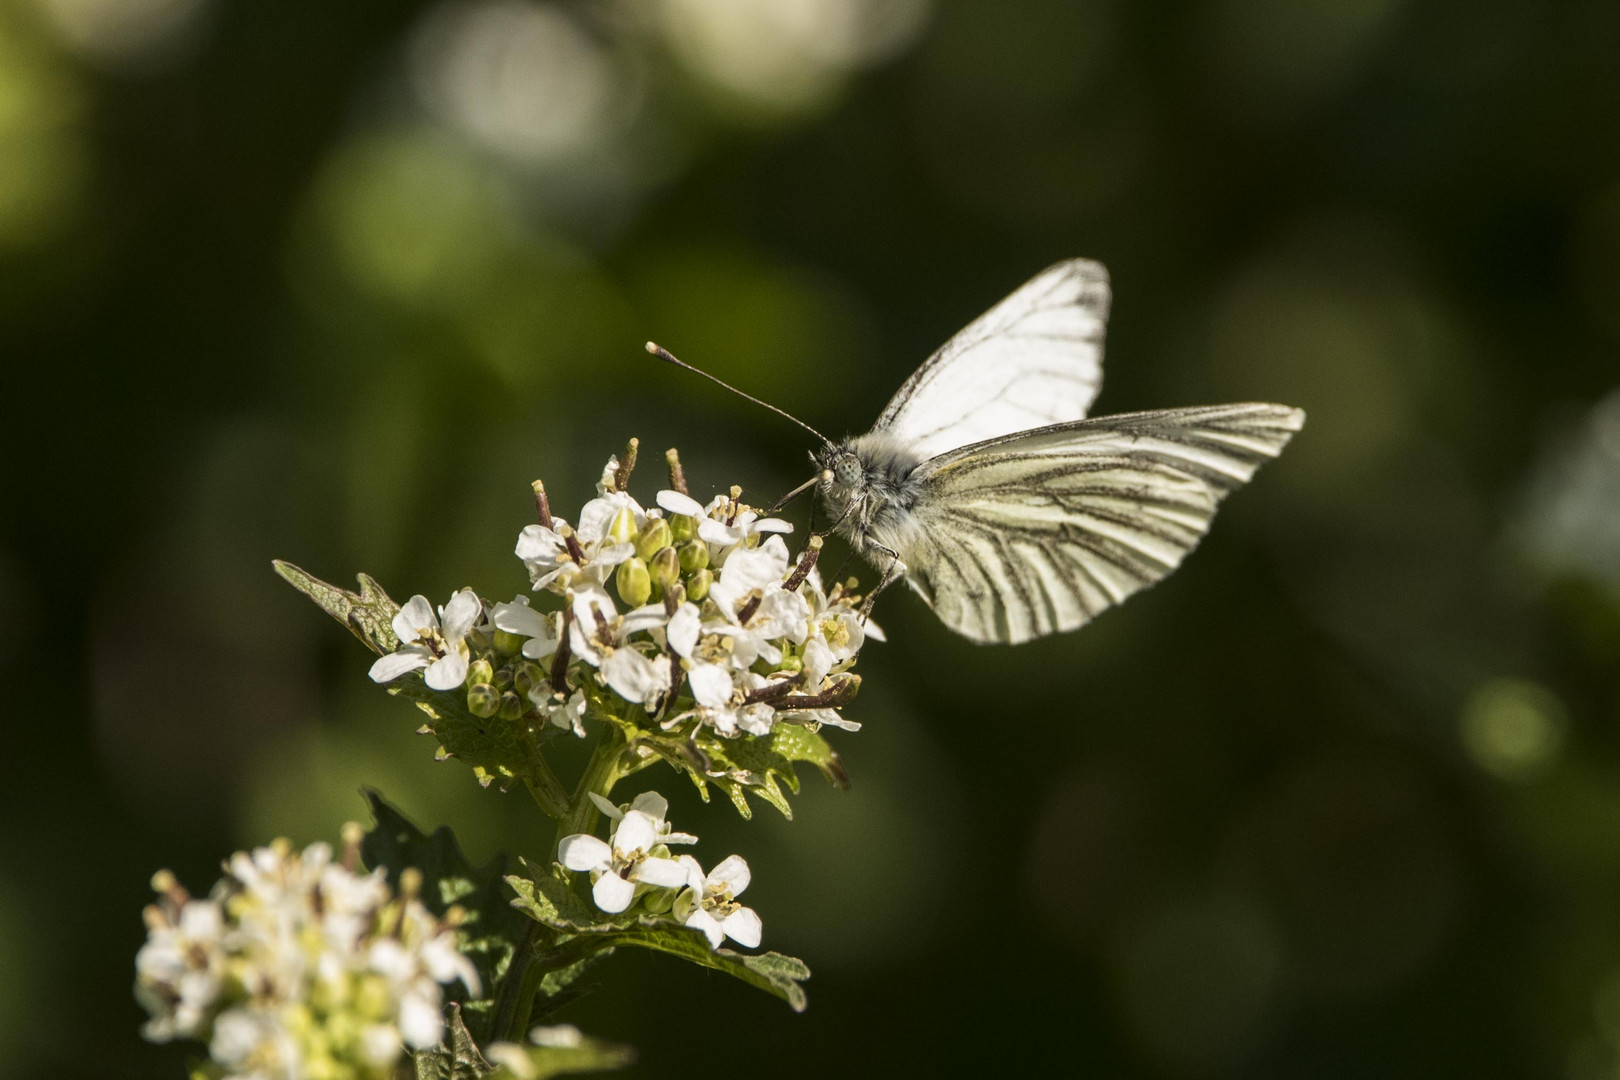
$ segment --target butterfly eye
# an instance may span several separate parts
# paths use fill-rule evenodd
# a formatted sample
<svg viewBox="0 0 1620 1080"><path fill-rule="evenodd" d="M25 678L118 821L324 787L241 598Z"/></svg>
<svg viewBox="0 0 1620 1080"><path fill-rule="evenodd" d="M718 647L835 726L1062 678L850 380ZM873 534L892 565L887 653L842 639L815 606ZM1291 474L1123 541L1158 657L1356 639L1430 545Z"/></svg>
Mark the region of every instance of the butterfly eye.
<svg viewBox="0 0 1620 1080"><path fill-rule="evenodd" d="M853 454L843 454L837 460L834 466L834 470L837 481L843 485L852 485L858 482L863 472L859 458Z"/></svg>

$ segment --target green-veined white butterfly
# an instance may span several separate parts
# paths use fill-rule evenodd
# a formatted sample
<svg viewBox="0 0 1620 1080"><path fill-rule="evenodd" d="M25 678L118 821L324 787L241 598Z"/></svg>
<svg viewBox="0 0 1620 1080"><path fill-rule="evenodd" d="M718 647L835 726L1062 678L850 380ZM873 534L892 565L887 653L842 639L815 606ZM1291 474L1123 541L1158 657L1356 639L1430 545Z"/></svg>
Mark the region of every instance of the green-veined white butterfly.
<svg viewBox="0 0 1620 1080"><path fill-rule="evenodd" d="M838 534L884 574L883 583L902 576L950 628L977 642L1018 643L1078 626L1173 571L1207 531L1219 501L1278 453L1305 421L1302 410L1275 404L1254 403L1158 410L1085 419L1100 386L1102 347L1111 294L1104 266L1076 258L1043 271L950 339L905 382L867 434L825 444L813 458L822 471L813 482Z"/></svg>

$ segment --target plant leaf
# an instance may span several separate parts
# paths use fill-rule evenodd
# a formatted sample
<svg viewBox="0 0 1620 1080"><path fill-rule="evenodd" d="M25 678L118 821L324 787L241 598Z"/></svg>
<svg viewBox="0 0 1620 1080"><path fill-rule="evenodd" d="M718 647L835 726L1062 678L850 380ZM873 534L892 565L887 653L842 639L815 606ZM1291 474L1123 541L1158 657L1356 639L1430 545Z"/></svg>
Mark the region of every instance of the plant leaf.
<svg viewBox="0 0 1620 1080"><path fill-rule="evenodd" d="M273 560L273 567L277 573L349 630L373 651L380 654L394 651L400 642L392 627L392 619L400 609L373 578L363 573L356 576L362 590L357 593L326 583L293 564L282 560Z"/></svg>
<svg viewBox="0 0 1620 1080"><path fill-rule="evenodd" d="M841 791L850 790L850 778L839 755L819 732L803 724L778 722L772 730L772 750L790 762L804 762L814 765L833 787Z"/></svg>
<svg viewBox="0 0 1620 1080"><path fill-rule="evenodd" d="M413 1062L415 1080L477 1080L490 1074L494 1068L482 1055L463 1021L460 1007L453 1003L447 1009L445 1038L439 1047L415 1053Z"/></svg>
<svg viewBox="0 0 1620 1080"><path fill-rule="evenodd" d="M518 896L512 905L560 934L552 962L574 955L583 960L599 952L624 947L642 948L671 954L704 967L723 972L785 1000L795 1011L803 1011L808 1001L801 983L811 974L804 962L775 952L754 955L712 949L704 933L681 925L672 919L637 914L580 916L576 909L585 905L553 876L524 861L524 865L534 877L508 876L507 882ZM565 892L573 901L559 899Z"/></svg>
<svg viewBox="0 0 1620 1080"><path fill-rule="evenodd" d="M454 757L471 767L479 783L486 787L499 779L504 788L514 780L521 780L539 797L556 781L536 756L537 752L527 727L522 722L477 717L467 708L466 693L433 691L415 675L408 675L387 685L388 693L413 701L429 719L421 730L433 736L441 746L440 758ZM564 807L546 807L558 817Z"/></svg>
<svg viewBox="0 0 1620 1080"><path fill-rule="evenodd" d="M482 982L482 996L465 1002L467 1020L478 1039L489 1037L487 1026L496 988L507 973L517 944L525 937L529 924L523 913L514 909L504 881L508 867L505 855L498 856L483 867L471 866L448 827L441 827L429 837L375 791L363 791L377 822L361 842L361 854L368 867L384 866L396 886L404 867L415 867L423 876L421 899L428 908L441 918L451 905L459 906L466 915L458 931L458 947L474 964Z"/></svg>

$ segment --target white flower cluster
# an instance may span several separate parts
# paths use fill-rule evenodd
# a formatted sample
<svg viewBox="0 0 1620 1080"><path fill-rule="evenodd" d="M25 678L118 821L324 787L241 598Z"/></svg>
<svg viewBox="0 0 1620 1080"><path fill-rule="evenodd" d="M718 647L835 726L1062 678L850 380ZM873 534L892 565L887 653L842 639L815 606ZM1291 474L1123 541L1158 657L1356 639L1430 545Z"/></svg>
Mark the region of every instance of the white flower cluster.
<svg viewBox="0 0 1620 1080"><path fill-rule="evenodd" d="M206 899L192 898L166 870L152 879L161 900L145 909L149 938L136 957L136 996L151 1016L142 1033L152 1042L188 1038L205 1042L222 1078L253 1078L319 1076L390 1077L405 1048L422 1049L438 1045L443 1029L441 984L459 981L476 996L480 982L472 963L456 949L453 921L439 920L415 898L411 880L395 898L380 869L365 875L333 860L330 846L316 843L297 853L286 840L235 855L226 863L227 874ZM354 826L346 863L357 863Z"/></svg>
<svg viewBox="0 0 1620 1080"><path fill-rule="evenodd" d="M558 858L567 869L592 874L594 901L600 909L613 915L624 911L640 897L649 897L648 908L656 913L670 909L682 924L703 931L716 949L726 936L751 949L760 945L763 924L755 912L734 900L750 883L749 865L739 856L732 854L707 874L693 855L670 858L669 845L696 843L695 835L674 832L666 821L668 802L656 792L644 792L623 808L599 796L590 796L614 824L607 841L584 833L567 836L559 844Z"/></svg>
<svg viewBox="0 0 1620 1080"><path fill-rule="evenodd" d="M402 645L375 663L370 676L381 683L422 668L429 687L449 691L469 682L469 706L481 715L521 716L532 710L541 720L583 736L587 678L642 709L667 729L694 718L724 736L769 734L779 719L857 729L837 711L855 689L848 672L867 636L882 637L857 609L857 598L842 584L826 590L815 566L819 537L795 560L780 535L793 528L740 502L738 488L703 505L680 490L660 490L654 507L644 507L621 488L625 475L616 457L607 463L596 497L582 507L575 526L551 514L542 486L535 485L541 521L522 530L515 549L536 589L562 597L561 611L539 611L521 594L509 603L484 604L464 588L437 615L424 596L414 596L393 621ZM492 642L487 667L470 660L469 642Z"/></svg>

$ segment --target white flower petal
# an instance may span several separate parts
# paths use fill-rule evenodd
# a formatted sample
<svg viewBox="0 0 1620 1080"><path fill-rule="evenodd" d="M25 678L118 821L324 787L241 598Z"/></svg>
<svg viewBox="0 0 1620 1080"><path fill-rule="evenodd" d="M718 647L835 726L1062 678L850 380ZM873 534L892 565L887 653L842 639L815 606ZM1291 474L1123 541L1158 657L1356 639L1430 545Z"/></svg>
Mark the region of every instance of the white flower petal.
<svg viewBox="0 0 1620 1080"><path fill-rule="evenodd" d="M750 908L743 907L737 910L720 923L724 933L743 946L750 948L758 947L762 937L762 924L757 914Z"/></svg>
<svg viewBox="0 0 1620 1080"><path fill-rule="evenodd" d="M788 534L794 532L794 525L782 519L772 518L764 518L752 523L752 531L756 533L777 533Z"/></svg>
<svg viewBox="0 0 1620 1080"><path fill-rule="evenodd" d="M433 654L420 644L408 644L395 652L384 655L374 662L369 671L369 675L372 680L379 683L389 682L408 672L428 666L434 659Z"/></svg>
<svg viewBox="0 0 1620 1080"><path fill-rule="evenodd" d="M635 554L635 546L629 543L601 546L591 560L591 565L602 570L610 569L627 560Z"/></svg>
<svg viewBox="0 0 1620 1080"><path fill-rule="evenodd" d="M847 719L835 710L829 709L810 710L802 714L817 723L853 732L860 730L862 726L860 722Z"/></svg>
<svg viewBox="0 0 1620 1080"><path fill-rule="evenodd" d="M773 537L758 549L744 549L731 553L720 572L720 580L729 588L745 591L780 583L785 575L788 562L785 548L778 537Z"/></svg>
<svg viewBox="0 0 1620 1080"><path fill-rule="evenodd" d="M661 887L672 888L687 885L688 871L679 861L657 857L650 857L641 861L636 868L636 876L640 882Z"/></svg>
<svg viewBox="0 0 1620 1080"><path fill-rule="evenodd" d="M742 531L710 518L705 517L698 521L698 537L707 543L723 548L738 544L744 538Z"/></svg>
<svg viewBox="0 0 1620 1080"><path fill-rule="evenodd" d="M696 518L704 517L704 507L688 495L673 490L667 489L658 492L655 498L657 505L672 514L678 514Z"/></svg>
<svg viewBox="0 0 1620 1080"><path fill-rule="evenodd" d="M701 865L694 856L683 854L677 860L687 874L687 885L699 895L703 892L706 878Z"/></svg>
<svg viewBox="0 0 1620 1080"><path fill-rule="evenodd" d="M805 645L802 658L806 690L812 694L819 692L834 663L834 659L832 651L820 636L809 638Z"/></svg>
<svg viewBox="0 0 1620 1080"><path fill-rule="evenodd" d="M623 811L608 799L596 792L587 792L588 796L601 812L611 820L618 821L623 815Z"/></svg>
<svg viewBox="0 0 1620 1080"><path fill-rule="evenodd" d="M615 853L627 857L631 857L650 848L657 842L658 824L654 819L641 811L631 810L619 821L613 835L612 844Z"/></svg>
<svg viewBox="0 0 1620 1080"><path fill-rule="evenodd" d="M620 631L621 640L627 638L634 633L650 630L664 624L667 617L662 604L649 604L631 611L624 616Z"/></svg>
<svg viewBox="0 0 1620 1080"><path fill-rule="evenodd" d="M552 619L546 614L538 611L530 606L529 598L520 594L511 603L496 603L492 609L491 620L498 629L528 637L536 637L555 633Z"/></svg>
<svg viewBox="0 0 1620 1080"><path fill-rule="evenodd" d="M607 496L588 501L581 510L576 531L580 544L590 544L599 543L603 538L618 508Z"/></svg>
<svg viewBox="0 0 1620 1080"><path fill-rule="evenodd" d="M689 659L694 648L701 635L701 614L698 607L690 602L684 602L669 619L666 631L666 637L670 646L679 656Z"/></svg>
<svg viewBox="0 0 1620 1080"><path fill-rule="evenodd" d="M763 702L743 707L739 712L736 725L748 734L763 736L769 734L775 722L775 712L773 707Z"/></svg>
<svg viewBox="0 0 1620 1080"><path fill-rule="evenodd" d="M703 931L708 938L712 948L719 948L724 938L724 932L719 922L703 908L699 907L692 911L685 921L686 926Z"/></svg>
<svg viewBox="0 0 1620 1080"><path fill-rule="evenodd" d="M604 871L611 865L613 853L612 848L600 838L587 834L572 834L559 841L558 859L568 869L574 871Z"/></svg>
<svg viewBox="0 0 1620 1080"><path fill-rule="evenodd" d="M558 553L566 548L565 542L554 528L568 524L563 519L553 518L553 529L537 525L526 526L520 533L514 553L522 560L554 562Z"/></svg>
<svg viewBox="0 0 1620 1080"><path fill-rule="evenodd" d="M454 649L445 656L428 666L423 679L430 688L441 691L450 691L465 684L469 666L467 654L461 649Z"/></svg>
<svg viewBox="0 0 1620 1080"><path fill-rule="evenodd" d="M621 697L638 704L649 704L669 687L668 658L663 655L652 661L632 647L624 647L616 650L602 662L600 668L603 679Z"/></svg>
<svg viewBox="0 0 1620 1080"><path fill-rule="evenodd" d="M401 641L407 643L416 641L422 630L438 628L439 624L431 604L424 595L416 594L396 614L391 624Z"/></svg>
<svg viewBox="0 0 1620 1080"><path fill-rule="evenodd" d="M741 856L731 855L710 871L705 880L705 887L711 891L717 891L722 888L728 888L733 896L741 894L748 886L751 880L751 873L747 863Z"/></svg>
<svg viewBox="0 0 1620 1080"><path fill-rule="evenodd" d="M403 1050L402 1038L398 1030L391 1024L373 1023L362 1029L359 1046L362 1059L368 1064L376 1068L385 1068L396 1062Z"/></svg>
<svg viewBox="0 0 1620 1080"><path fill-rule="evenodd" d="M482 604L476 593L470 588L465 588L456 592L443 610L444 637L452 642L461 640L480 621L483 611Z"/></svg>
<svg viewBox="0 0 1620 1080"><path fill-rule="evenodd" d="M630 805L630 809L646 814L662 824L668 813L668 801L662 795L655 791L647 791L639 794L633 799Z"/></svg>
<svg viewBox="0 0 1620 1080"><path fill-rule="evenodd" d="M414 1049L426 1049L437 1045L442 1037L443 1023L441 1008L437 1001L429 1001L425 996L417 994L407 994L400 1003L399 1022L400 1033L405 1043Z"/></svg>
<svg viewBox="0 0 1620 1080"><path fill-rule="evenodd" d="M517 1043L496 1041L488 1044L481 1049L482 1054L489 1063L498 1067L518 1080L532 1080L537 1074L537 1070L526 1050Z"/></svg>
<svg viewBox="0 0 1620 1080"><path fill-rule="evenodd" d="M698 704L707 708L722 708L729 703L733 689L731 674L718 664L700 663L692 666L687 675L691 691Z"/></svg>
<svg viewBox="0 0 1620 1080"><path fill-rule="evenodd" d="M634 898L635 886L614 873L605 873L595 881L592 891L593 899L599 909L607 913L614 914L624 911Z"/></svg>

